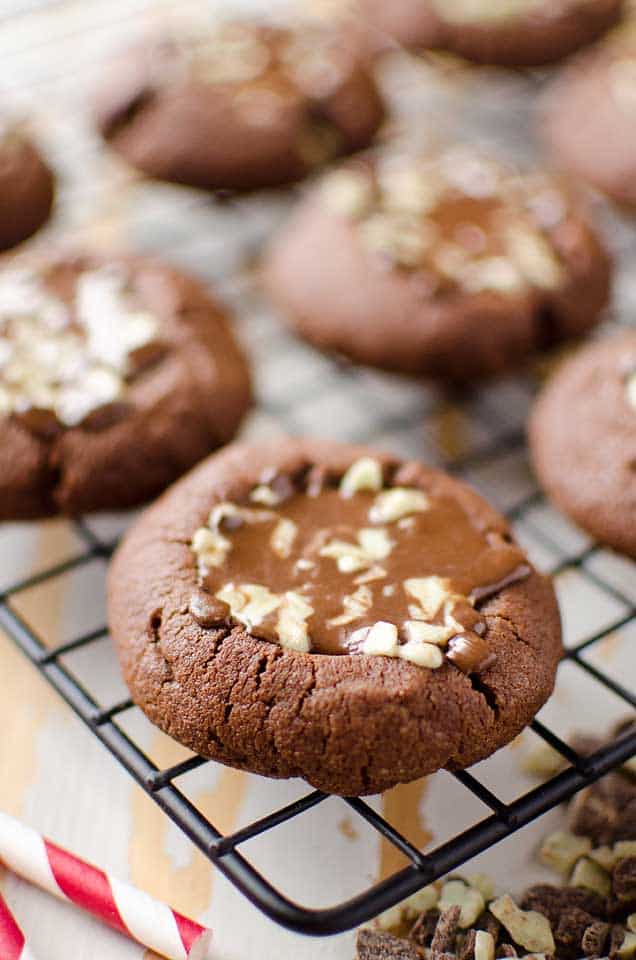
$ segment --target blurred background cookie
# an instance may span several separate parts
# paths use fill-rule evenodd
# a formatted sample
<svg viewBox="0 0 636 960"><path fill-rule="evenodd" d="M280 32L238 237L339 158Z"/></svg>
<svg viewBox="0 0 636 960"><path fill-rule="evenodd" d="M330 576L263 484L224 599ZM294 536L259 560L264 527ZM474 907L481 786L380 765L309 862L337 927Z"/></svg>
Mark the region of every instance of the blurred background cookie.
<svg viewBox="0 0 636 960"><path fill-rule="evenodd" d="M561 168L593 185L618 202L632 205L636 203L636 30L632 27L618 32L608 43L578 57L557 79L545 99L543 113L543 132L555 162Z"/></svg>
<svg viewBox="0 0 636 960"><path fill-rule="evenodd" d="M0 125L0 251L14 246L31 236L47 221L51 211L54 195L54 176L39 150L25 131L17 124L8 123L4 126Z"/></svg>
<svg viewBox="0 0 636 960"><path fill-rule="evenodd" d="M238 21L195 35L145 42L122 56L105 78L96 104L96 118L104 138L131 164L152 177L213 189L250 189L294 182L329 161L369 145L385 117L382 99L356 40L349 41L340 29L315 25L290 29Z"/></svg>
<svg viewBox="0 0 636 960"><path fill-rule="evenodd" d="M530 424L530 438L533 462L540 481L548 494L559 507L599 541L636 558L636 330L630 330L589 345L564 364L544 390L535 407Z"/></svg>
<svg viewBox="0 0 636 960"><path fill-rule="evenodd" d="M378 29L409 49L435 48L449 51L479 63L515 67L543 65L559 60L595 40L619 20L624 6L623 0L451 0L397 0L389 4L381 0L361 0L361 9Z"/></svg>
<svg viewBox="0 0 636 960"><path fill-rule="evenodd" d="M611 264L580 203L557 182L542 174L520 176L485 156L463 147L450 149L429 159L397 156L351 165L330 174L303 202L264 257L264 283L290 324L302 335L321 348L341 353L361 363L414 374L468 381L501 372L526 360L533 352L589 330L598 322L609 295Z"/></svg>
<svg viewBox="0 0 636 960"><path fill-rule="evenodd" d="M201 458L232 437L248 405L250 396L248 368L229 330L224 312L196 281L155 260L82 256L44 262L33 268L9 267L0 273L0 520L129 507L150 498Z"/></svg>

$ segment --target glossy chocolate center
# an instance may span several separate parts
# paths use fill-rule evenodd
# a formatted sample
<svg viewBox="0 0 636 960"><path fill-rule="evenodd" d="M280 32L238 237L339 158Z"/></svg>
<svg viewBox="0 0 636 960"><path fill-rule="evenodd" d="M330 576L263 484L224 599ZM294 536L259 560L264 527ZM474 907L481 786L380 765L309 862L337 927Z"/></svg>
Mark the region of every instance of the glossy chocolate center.
<svg viewBox="0 0 636 960"><path fill-rule="evenodd" d="M242 623L253 636L312 653L340 655L366 653L402 657L425 665L440 666L439 650L466 672L482 669L492 660L478 604L504 587L527 576L529 568L521 551L498 533L480 530L453 497L431 497L418 489L397 487L346 493L329 487L313 495L295 491L277 506L222 504L212 511L210 527L196 533L192 543L198 559L201 590L192 598L191 613L204 627L227 622Z"/></svg>

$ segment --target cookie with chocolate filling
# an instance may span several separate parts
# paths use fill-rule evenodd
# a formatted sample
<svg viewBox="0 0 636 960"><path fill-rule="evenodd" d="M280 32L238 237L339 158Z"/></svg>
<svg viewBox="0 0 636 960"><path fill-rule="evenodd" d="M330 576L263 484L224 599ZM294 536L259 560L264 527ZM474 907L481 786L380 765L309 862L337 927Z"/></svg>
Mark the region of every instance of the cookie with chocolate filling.
<svg viewBox="0 0 636 960"><path fill-rule="evenodd" d="M372 794L443 768L461 769L488 755L518 734L550 695L561 650L559 615L552 586L530 566L503 518L466 485L416 462L404 463L363 448L291 438L253 447L234 445L211 457L165 494L131 529L113 560L109 582L109 621L131 696L153 722L194 751L227 764L272 777L303 777L317 788L342 795Z"/></svg>
<svg viewBox="0 0 636 960"><path fill-rule="evenodd" d="M130 163L152 177L212 189L244 190L294 182L327 162L368 145L381 124L385 114L381 97L356 43L349 43L340 30L317 27L296 30L239 22L190 36L148 42L124 55L105 80L96 107L98 125L106 141Z"/></svg>
<svg viewBox="0 0 636 960"><path fill-rule="evenodd" d="M636 201L636 33L633 25L617 32L612 40L579 57L557 78L544 100L542 130L556 165L600 190L621 204L633 206Z"/></svg>
<svg viewBox="0 0 636 960"><path fill-rule="evenodd" d="M26 519L59 512L70 513L130 507L151 498L200 459L233 436L251 398L246 363L229 329L224 312L196 281L159 262L150 259L80 256L41 262L31 267L6 267L0 274L0 520Z"/></svg>
<svg viewBox="0 0 636 960"><path fill-rule="evenodd" d="M435 48L452 52L477 63L515 67L526 67L542 65L557 61L595 40L620 20L624 6L623 0L394 0L390 3L380 0L360 0L361 9L377 29L409 49Z"/></svg>
<svg viewBox="0 0 636 960"><path fill-rule="evenodd" d="M264 283L294 329L319 347L344 354L358 362L414 374L461 380L500 373L526 360L535 351L587 331L597 323L608 298L611 266L599 239L579 202L557 182L542 174L519 176L489 158L463 148L452 148L433 158L386 157L374 162L357 162L333 172L303 201L265 257Z"/></svg>
<svg viewBox="0 0 636 960"><path fill-rule="evenodd" d="M0 123L0 251L14 246L31 236L47 221L52 208L54 193L54 179L52 173L35 144L19 126L7 123L4 127Z"/></svg>
<svg viewBox="0 0 636 960"><path fill-rule="evenodd" d="M596 539L636 558L636 330L630 330L592 344L564 363L544 389L535 406L530 425L530 440L534 465L541 483L558 506Z"/></svg>

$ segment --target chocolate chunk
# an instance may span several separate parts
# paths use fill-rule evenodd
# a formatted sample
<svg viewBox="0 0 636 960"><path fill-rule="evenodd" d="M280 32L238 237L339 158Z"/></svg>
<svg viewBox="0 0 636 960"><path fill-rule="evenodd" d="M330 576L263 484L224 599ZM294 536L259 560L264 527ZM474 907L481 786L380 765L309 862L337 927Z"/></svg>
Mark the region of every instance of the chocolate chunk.
<svg viewBox="0 0 636 960"><path fill-rule="evenodd" d="M498 942L501 930L501 924L493 914L486 910L478 919L476 925L477 929L483 930L491 934L496 945Z"/></svg>
<svg viewBox="0 0 636 960"><path fill-rule="evenodd" d="M581 942L581 948L583 953L586 957L599 958L603 955L603 951L610 931L610 925L598 920L585 929Z"/></svg>
<svg viewBox="0 0 636 960"><path fill-rule="evenodd" d="M474 952L476 937L476 931L472 929L467 931L463 938L459 949L457 952L457 956L458 960L474 960Z"/></svg>
<svg viewBox="0 0 636 960"><path fill-rule="evenodd" d="M497 948L496 955L497 958L517 958L518 956L517 951L513 945L509 943L503 943Z"/></svg>
<svg viewBox="0 0 636 960"><path fill-rule="evenodd" d="M535 885L527 890L521 899L520 905L523 910L534 910L546 916L554 929L558 926L560 918L566 911L577 909L584 912L590 916L592 920L604 918L606 905L603 897L593 891L572 887L560 887L549 885Z"/></svg>
<svg viewBox="0 0 636 960"><path fill-rule="evenodd" d="M570 827L574 833L589 837L596 846L611 845L619 840L636 839L636 783L619 771L609 774L597 783L585 789L575 798L570 807Z"/></svg>
<svg viewBox="0 0 636 960"><path fill-rule="evenodd" d="M205 591L201 590L194 590L190 598L189 605L189 611L200 626L204 628L210 628L228 621L230 614L229 606Z"/></svg>
<svg viewBox="0 0 636 960"><path fill-rule="evenodd" d="M622 901L631 900L636 898L636 857L628 857L618 861L614 869L612 875L613 890L618 899Z"/></svg>
<svg viewBox="0 0 636 960"><path fill-rule="evenodd" d="M446 655L463 673L470 674L483 672L495 663L496 657L487 641L471 630L453 637Z"/></svg>
<svg viewBox="0 0 636 960"><path fill-rule="evenodd" d="M440 916L439 912L435 910L430 910L419 917L413 926L408 936L413 942L422 947L430 947Z"/></svg>
<svg viewBox="0 0 636 960"><path fill-rule="evenodd" d="M611 927L610 940L610 946L608 956L611 960L618 956L618 953L625 939L626 929L620 925L615 925Z"/></svg>
<svg viewBox="0 0 636 960"><path fill-rule="evenodd" d="M423 953L413 944L408 941L395 937L387 933L378 932L368 929L362 929L358 932L357 941L357 952L358 960L423 960Z"/></svg>
<svg viewBox="0 0 636 960"><path fill-rule="evenodd" d="M458 906L452 906L446 910L440 915L431 944L431 953L435 956L446 953L454 953L455 941L459 926L459 919L462 909Z"/></svg>
<svg viewBox="0 0 636 960"><path fill-rule="evenodd" d="M585 910L575 906L570 906L560 914L557 924L552 927L559 957L576 959L581 954L582 942L586 930L595 922L595 918Z"/></svg>

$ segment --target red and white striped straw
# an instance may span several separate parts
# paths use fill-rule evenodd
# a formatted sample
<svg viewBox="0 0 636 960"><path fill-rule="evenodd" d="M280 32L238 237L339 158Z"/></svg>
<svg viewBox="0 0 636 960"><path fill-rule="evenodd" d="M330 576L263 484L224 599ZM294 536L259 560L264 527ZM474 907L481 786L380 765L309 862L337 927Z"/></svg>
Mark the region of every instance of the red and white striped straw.
<svg viewBox="0 0 636 960"><path fill-rule="evenodd" d="M24 935L15 920L5 901L0 894L0 959L5 960L35 960L34 956L29 948Z"/></svg>
<svg viewBox="0 0 636 960"><path fill-rule="evenodd" d="M48 841L35 831L4 813L0 813L0 861L11 871L58 898L73 903L123 934L170 960L206 960L211 940L211 931L188 919L130 885L116 879ZM7 953L11 959L32 960L31 954Z"/></svg>

